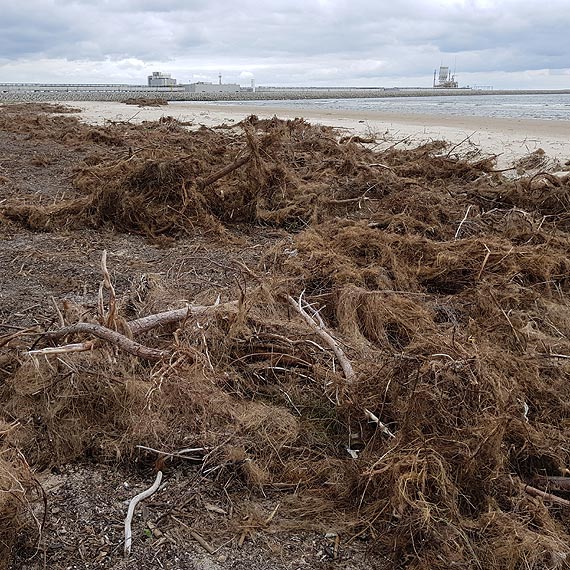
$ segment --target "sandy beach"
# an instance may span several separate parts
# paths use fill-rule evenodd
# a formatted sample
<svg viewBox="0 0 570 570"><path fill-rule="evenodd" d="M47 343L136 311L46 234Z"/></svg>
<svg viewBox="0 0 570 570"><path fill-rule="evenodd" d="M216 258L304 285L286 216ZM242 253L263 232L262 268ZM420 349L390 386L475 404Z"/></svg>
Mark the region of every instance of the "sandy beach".
<svg viewBox="0 0 570 570"><path fill-rule="evenodd" d="M209 127L224 123L229 124L236 123L252 113L264 119L275 115L286 120L302 116L310 122L330 125L358 135L374 135L378 141L390 144L415 145L432 140L447 140L465 152L479 148L484 155L497 155L498 165L506 169L516 160L541 148L551 160L551 167L556 169L556 160L562 168L570 158L570 122L564 121L469 117L447 117L413 114L400 114L366 111L296 109L250 105L223 105L196 103L177 103L162 107L139 107L113 102L89 102L81 101L68 103L81 110L81 119L92 124L102 124L108 121L124 121L139 122L158 119L162 116L172 116L179 120Z"/></svg>

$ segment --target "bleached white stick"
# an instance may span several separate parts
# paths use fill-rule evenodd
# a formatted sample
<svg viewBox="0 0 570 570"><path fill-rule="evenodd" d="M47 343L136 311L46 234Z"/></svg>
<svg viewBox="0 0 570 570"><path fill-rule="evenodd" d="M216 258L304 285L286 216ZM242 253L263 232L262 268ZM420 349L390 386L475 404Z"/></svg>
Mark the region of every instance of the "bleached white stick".
<svg viewBox="0 0 570 570"><path fill-rule="evenodd" d="M143 491L137 495L130 501L127 514L125 521L125 534L124 553L125 557L129 556L131 552L132 538L132 531L131 526L135 508L138 503L139 502L155 493L160 485L163 475L162 471L158 471L156 478L152 486L144 491Z"/></svg>
<svg viewBox="0 0 570 570"><path fill-rule="evenodd" d="M468 217L470 210L472 207L472 205L469 205L464 216L459 225L455 234L454 238L456 241L459 237L463 225L466 221Z"/></svg>
<svg viewBox="0 0 570 570"><path fill-rule="evenodd" d="M29 351L25 354L32 355L45 355L64 354L74 352L83 352L88 351L93 349L93 341L88 341L83 343L70 344L62 346L56 347L47 347L42 349L32 350Z"/></svg>
<svg viewBox="0 0 570 570"><path fill-rule="evenodd" d="M369 410L365 408L364 411L366 416L368 420L376 424L382 433L387 435L392 438L396 437L386 425L382 422L379 419L376 415Z"/></svg>
<svg viewBox="0 0 570 570"><path fill-rule="evenodd" d="M314 318L302 307L302 293L298 302L291 296L287 297L289 302L294 309L302 316L305 321L313 330L333 351L343 370L346 379L348 383L354 382L356 375L351 363L338 343L326 329L320 315L314 310L315 316L319 322L316 322Z"/></svg>

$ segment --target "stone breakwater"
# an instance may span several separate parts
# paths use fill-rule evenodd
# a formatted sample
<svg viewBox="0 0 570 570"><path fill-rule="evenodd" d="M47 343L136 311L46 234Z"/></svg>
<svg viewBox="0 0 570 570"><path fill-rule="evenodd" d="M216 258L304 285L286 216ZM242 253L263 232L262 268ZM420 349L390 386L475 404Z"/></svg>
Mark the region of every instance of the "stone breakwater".
<svg viewBox="0 0 570 570"><path fill-rule="evenodd" d="M259 90L255 92L247 91L236 93L193 93L185 91L181 88L152 89L136 86L104 86L26 85L0 84L0 102L86 101L109 101L120 102L130 98L156 98L172 101L247 101L270 100L314 99L378 98L397 97L446 96L500 95L570 93L570 90L560 91L540 90L496 91L468 89L423 89L313 89Z"/></svg>

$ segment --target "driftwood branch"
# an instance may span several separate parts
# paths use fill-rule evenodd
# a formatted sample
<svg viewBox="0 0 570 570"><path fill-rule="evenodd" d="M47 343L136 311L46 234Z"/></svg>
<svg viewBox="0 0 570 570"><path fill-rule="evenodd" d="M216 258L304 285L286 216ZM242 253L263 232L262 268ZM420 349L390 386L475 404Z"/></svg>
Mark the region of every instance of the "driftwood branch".
<svg viewBox="0 0 570 570"><path fill-rule="evenodd" d="M195 305L150 315L124 324L129 336L114 330L116 326L117 311L116 294L107 266L107 251L103 250L101 261L101 268L103 279L100 284L98 298L98 309L100 324L80 322L66 327L63 316L52 296L61 325L59 330L41 333L48 340L56 340L79 333L89 334L108 342L135 356L151 360L158 360L170 356L169 352L148 347L135 341L131 337L164 325L178 323L185 320L191 315L199 315L218 308L228 309L237 306L237 302L230 302L220 305L219 301L209 306ZM39 355L61 354L91 350L94 342L86 342L28 351L29 355ZM253 157L250 153L209 177L202 184L207 185L249 161ZM0 337L0 345L23 333L19 331L7 337ZM105 288L108 292L108 310L105 312L104 293Z"/></svg>
<svg viewBox="0 0 570 570"><path fill-rule="evenodd" d="M56 340L72 334L83 333L90 334L117 346L121 349L133 355L151 360L158 360L170 354L166 351L150 348L130 339L122 334L97 324L81 322L55 331L44 333L45 338L49 340Z"/></svg>
<svg viewBox="0 0 570 570"><path fill-rule="evenodd" d="M153 348L144 345L128 337L138 335L164 325L179 323L190 317L218 310L237 310L238 301L232 301L221 304L207 305L191 305L181 308L150 315L125 323L129 336L111 329L116 318L116 309L115 294L106 265L106 252L104 252L101 265L104 276L99 295L100 307L100 315L108 326L104 326L100 324L80 322L73 325L63 327L58 330L42 333L45 339L55 341L71 335L80 334L88 334L110 343L122 350L135 356L150 360L159 360L171 356L170 352ZM328 331L319 313L308 304L303 302L302 294L298 301L289 296L287 298L289 302L311 328L334 353L342 369L347 382L352 383L356 377L352 364L337 341ZM52 347L31 351L27 354L59 354L89 350L94 346L91 341L57 347ZM103 313L102 292L103 288L109 289L109 311L105 317ZM251 154L240 159L241 165L251 158Z"/></svg>
<svg viewBox="0 0 570 570"><path fill-rule="evenodd" d="M338 343L326 329L320 315L316 314L317 321L303 308L300 301L296 301L292 296L286 296L290 304L302 317L305 321L322 340L331 348L340 364L347 382L351 383L355 380L356 376L351 363Z"/></svg>
<svg viewBox="0 0 570 570"><path fill-rule="evenodd" d="M570 501L549 493L543 491L529 485L524 485L524 491L528 494L535 497L541 498L552 503L562 506L566 507L570 507Z"/></svg>
<svg viewBox="0 0 570 570"><path fill-rule="evenodd" d="M204 179L198 181L198 185L201 190L208 186L242 166L244 165L252 159L252 154L250 153L238 159L232 163L212 174Z"/></svg>
<svg viewBox="0 0 570 570"><path fill-rule="evenodd" d="M566 490L570 490L570 477L564 476L543 476L539 475L534 478L535 484L558 487L560 489Z"/></svg>
<svg viewBox="0 0 570 570"><path fill-rule="evenodd" d="M125 530L124 553L125 557L129 556L131 552L132 540L132 533L131 526L135 508L138 503L139 502L155 493L160 485L162 478L162 471L158 471L156 478L152 486L134 497L129 504L127 515L125 519Z"/></svg>
<svg viewBox="0 0 570 570"><path fill-rule="evenodd" d="M237 301L232 301L227 303L203 306L204 305L189 305L183 308L172 310L151 315L127 322L132 335L140 334L161 326L177 323L183 321L189 317L207 313L216 310L220 310L229 309L237 307Z"/></svg>

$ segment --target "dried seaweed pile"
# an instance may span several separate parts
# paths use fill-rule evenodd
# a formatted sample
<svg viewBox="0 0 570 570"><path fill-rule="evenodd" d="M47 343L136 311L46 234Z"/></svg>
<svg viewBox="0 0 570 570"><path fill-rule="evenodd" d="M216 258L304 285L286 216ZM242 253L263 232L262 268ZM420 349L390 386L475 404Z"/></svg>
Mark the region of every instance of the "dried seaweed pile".
<svg viewBox="0 0 570 570"><path fill-rule="evenodd" d="M141 107L149 107L147 106L156 107L164 106L168 105L168 101L166 99L156 98L136 97L132 97L134 98L129 98L122 102L126 104L131 105L135 105Z"/></svg>
<svg viewBox="0 0 570 570"><path fill-rule="evenodd" d="M129 291L108 292L98 309L65 304L62 318L67 326L80 320L108 329L151 350L145 358L124 352L123 345L73 329L64 334L40 337L34 348L75 341L93 342L88 352L25 356L22 336L5 342L1 392L3 421L21 423L3 435L3 450L19 449L35 470L88 456L108 461L143 462L156 458L137 444L169 451L189 447L203 449L201 470L207 478L238 478L252 489L291 489L290 505L282 507L282 525L319 528L319 522L334 520L345 536L364 536L400 568L564 568L568 566L570 532L567 502L570 424L570 179L543 173L513 181L494 171L492 160L458 158L442 142L407 150L339 138L333 130L296 121L261 121L252 116L239 127L188 132L172 119L140 126L114 125L102 131L117 137L123 153L103 146L75 172L76 198L54 205L4 204L4 215L29 227L53 230L63 222L71 228L87 223L155 237L163 234L179 237L208 229L225 238L248 227L280 227L283 237L264 252L257 266L240 266L241 281L207 293L191 310L161 326L141 325L151 306L175 310L176 299L157 284Z"/></svg>
<svg viewBox="0 0 570 570"><path fill-rule="evenodd" d="M101 150L88 157L73 179L79 195L76 200L38 207L10 204L3 208L4 214L37 229L56 227L112 224L117 230L140 233L150 236L165 234L181 235L196 226L221 230L219 223L262 223L295 230L333 215L366 216L389 209L392 216L403 212L402 198L425 183L435 183L416 206L423 209L435 206L438 215L438 203L446 197L439 187L476 180L493 169L490 159L474 163L437 155L443 143L436 143L405 152L393 149L377 153L349 137L340 143L332 128L310 125L301 119L290 121L248 119L237 129L200 129L189 132L172 117L164 117L161 121L140 126L116 125L95 129L84 126L74 130L71 145L82 139L100 144ZM65 141L67 135L59 130L61 121L76 121L67 117L46 117L40 123L45 135ZM30 130L36 136L36 120L29 119L21 128ZM124 147L121 152L106 147Z"/></svg>

